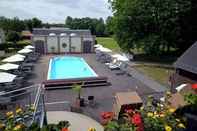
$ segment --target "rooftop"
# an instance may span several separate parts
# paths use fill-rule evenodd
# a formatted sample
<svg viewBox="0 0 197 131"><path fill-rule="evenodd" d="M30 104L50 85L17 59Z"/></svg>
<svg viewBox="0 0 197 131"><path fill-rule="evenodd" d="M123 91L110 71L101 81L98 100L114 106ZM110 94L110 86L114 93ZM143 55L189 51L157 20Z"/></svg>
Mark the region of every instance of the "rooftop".
<svg viewBox="0 0 197 131"><path fill-rule="evenodd" d="M68 34L66 35L74 34L72 33L82 36L89 36L91 35L91 31L89 30L71 30L67 28L34 28L33 31L33 33L31 34L36 35L49 35L51 33L55 33L53 34L59 35L63 33Z"/></svg>
<svg viewBox="0 0 197 131"><path fill-rule="evenodd" d="M182 54L174 64L175 67L180 69L184 70L197 74L197 61L193 59L197 58L197 42L193 44L189 49L184 52L186 53L183 53L183 56Z"/></svg>

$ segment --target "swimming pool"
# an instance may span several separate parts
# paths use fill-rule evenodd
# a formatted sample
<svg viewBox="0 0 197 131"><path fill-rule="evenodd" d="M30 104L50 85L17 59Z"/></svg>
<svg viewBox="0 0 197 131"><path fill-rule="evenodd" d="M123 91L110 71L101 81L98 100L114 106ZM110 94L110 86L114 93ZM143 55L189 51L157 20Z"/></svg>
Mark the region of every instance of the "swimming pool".
<svg viewBox="0 0 197 131"><path fill-rule="evenodd" d="M88 65L84 59L80 57L66 56L63 56L59 57L55 57L50 60L49 65L47 80L51 80L66 79L80 78L93 77L97 77L97 75L92 68Z"/></svg>

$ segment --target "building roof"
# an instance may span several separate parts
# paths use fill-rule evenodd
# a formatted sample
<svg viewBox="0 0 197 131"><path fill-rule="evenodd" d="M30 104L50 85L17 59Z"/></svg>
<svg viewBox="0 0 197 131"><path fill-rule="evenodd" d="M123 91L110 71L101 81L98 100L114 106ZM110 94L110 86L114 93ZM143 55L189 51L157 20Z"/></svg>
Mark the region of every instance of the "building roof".
<svg viewBox="0 0 197 131"><path fill-rule="evenodd" d="M177 68L188 71L189 72L191 72L197 74L197 61L195 60L197 57L197 42L195 42L191 47L182 54L182 57L181 55L175 63L174 62L174 67Z"/></svg>
<svg viewBox="0 0 197 131"><path fill-rule="evenodd" d="M75 34L82 36L90 36L91 34L90 30L71 30L67 28L48 28L50 29L44 28L34 28L33 31L33 35L46 35L46 36L50 34L51 33L55 33L53 34L59 35L63 33L68 34L66 35Z"/></svg>
<svg viewBox="0 0 197 131"><path fill-rule="evenodd" d="M21 34L23 36L32 36L32 33L29 31L22 31Z"/></svg>

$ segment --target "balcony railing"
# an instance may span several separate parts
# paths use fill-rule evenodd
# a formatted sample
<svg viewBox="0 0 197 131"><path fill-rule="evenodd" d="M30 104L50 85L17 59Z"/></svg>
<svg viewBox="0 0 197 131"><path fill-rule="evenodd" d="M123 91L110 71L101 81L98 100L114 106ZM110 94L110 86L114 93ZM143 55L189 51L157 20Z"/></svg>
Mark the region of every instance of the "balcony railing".
<svg viewBox="0 0 197 131"><path fill-rule="evenodd" d="M44 120L45 115L44 100L44 96L42 93L42 85L40 84L36 85L34 85L27 87L14 90L7 92L0 92L0 106L3 107L3 110L0 110L0 116L1 120L4 120L5 118L5 112L10 111L15 111L16 107L20 107L24 108L28 106L33 105L34 109L35 109L32 115L27 118L27 122L26 120L27 125L31 125L32 123L36 123L40 125L40 127L42 127Z"/></svg>

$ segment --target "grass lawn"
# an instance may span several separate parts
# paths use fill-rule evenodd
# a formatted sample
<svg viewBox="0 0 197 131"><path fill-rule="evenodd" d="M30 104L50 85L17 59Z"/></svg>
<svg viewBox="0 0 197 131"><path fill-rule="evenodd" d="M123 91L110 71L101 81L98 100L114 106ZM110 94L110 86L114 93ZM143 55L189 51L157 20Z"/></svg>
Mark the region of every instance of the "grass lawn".
<svg viewBox="0 0 197 131"><path fill-rule="evenodd" d="M110 37L96 37L96 39L98 43L99 44L103 45L103 46L112 50L116 52L119 52L120 50L120 48L116 41L112 38Z"/></svg>
<svg viewBox="0 0 197 131"><path fill-rule="evenodd" d="M161 67L149 66L145 66L141 65L143 66L136 66L136 69L150 77L158 82L163 85L168 85L168 82L170 74L174 73L173 72L173 71L174 70Z"/></svg>

